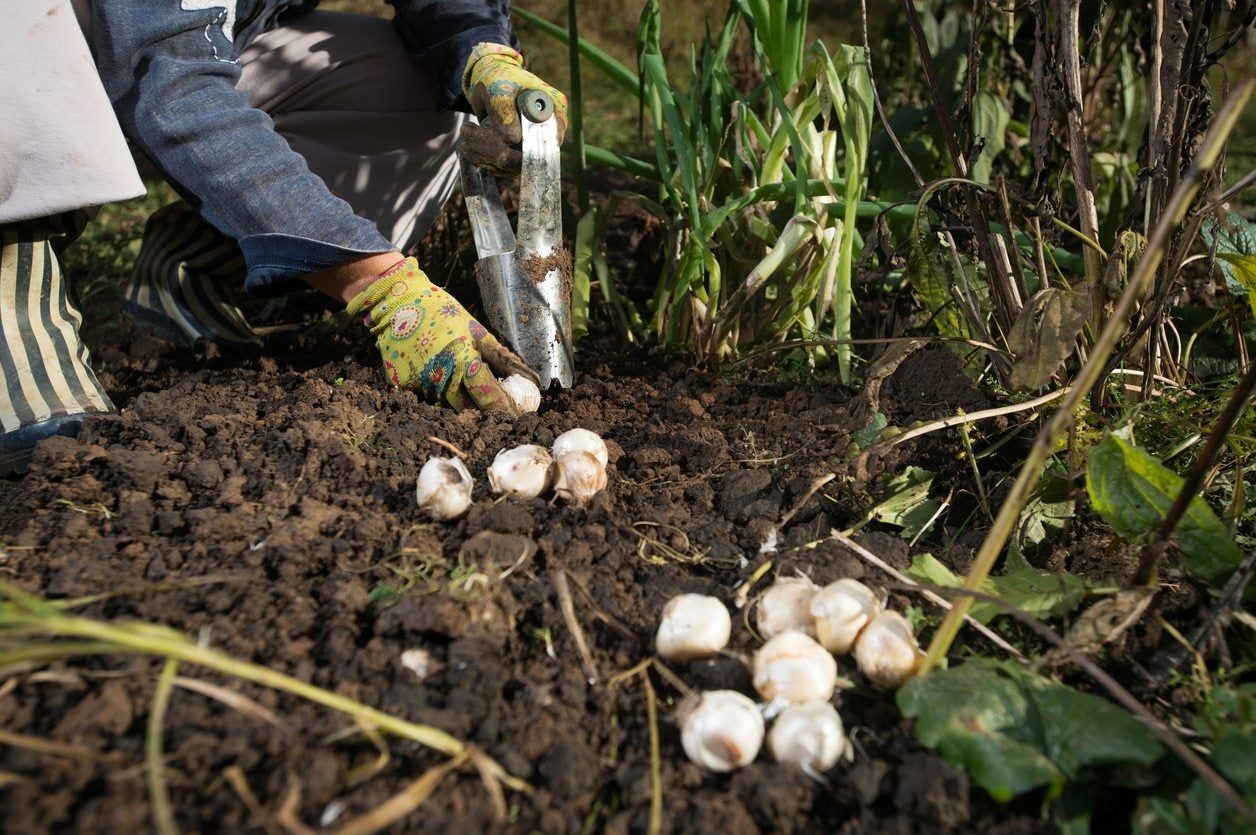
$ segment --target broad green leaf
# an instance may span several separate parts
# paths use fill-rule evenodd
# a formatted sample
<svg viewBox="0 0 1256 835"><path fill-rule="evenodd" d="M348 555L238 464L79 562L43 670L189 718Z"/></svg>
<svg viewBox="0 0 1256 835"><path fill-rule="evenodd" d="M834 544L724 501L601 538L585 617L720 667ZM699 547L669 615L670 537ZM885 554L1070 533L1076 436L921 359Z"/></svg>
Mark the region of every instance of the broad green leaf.
<svg viewBox="0 0 1256 835"><path fill-rule="evenodd" d="M1011 546L1015 555L1023 560L1024 553L1033 553L1063 528L1074 515L1076 506L1072 494L1071 485L1061 477L1044 477L1038 488L1028 501L1017 522Z"/></svg>
<svg viewBox="0 0 1256 835"><path fill-rule="evenodd" d="M876 442L880 432L889 424L885 415L878 411L872 415L865 427L852 433L852 440L861 450L866 449Z"/></svg>
<svg viewBox="0 0 1256 835"><path fill-rule="evenodd" d="M1181 490L1182 479L1149 454L1121 436L1111 433L1092 450L1088 463L1086 481L1091 503L1100 516L1122 536L1131 539L1146 534L1159 524ZM1242 554L1227 528L1200 497L1195 497L1190 502L1175 532L1175 540L1183 553L1188 570L1212 584L1219 585L1229 577L1242 559Z"/></svg>
<svg viewBox="0 0 1256 835"><path fill-rule="evenodd" d="M1251 259L1256 257L1256 225L1233 212L1227 212L1222 220L1211 217L1206 220L1201 228L1201 237L1210 247L1214 247L1217 255L1221 261L1219 265L1231 292L1236 295L1246 295L1256 290L1256 268Z"/></svg>
<svg viewBox="0 0 1256 835"><path fill-rule="evenodd" d="M983 184L989 184L994 160L1002 153L1006 143L1006 133L1011 114L1004 100L986 91L980 91L973 101L973 138L984 143L978 158L971 165L970 174L972 179Z"/></svg>
<svg viewBox="0 0 1256 835"><path fill-rule="evenodd" d="M1029 301L1010 330L1007 342L1015 355L1010 379L1014 388L1024 391L1033 391L1045 385L1073 350L1076 338L1092 314L1091 292L1086 288L1076 291L1060 287L1052 287L1040 292Z"/></svg>
<svg viewBox="0 0 1256 835"><path fill-rule="evenodd" d="M1082 578L1067 572L1050 573L1042 572L1026 564L1020 564L1002 575L988 577L982 585L980 591L1000 599L1040 619L1060 616L1074 610L1090 590L1089 584ZM964 584L964 578L957 575L930 554L918 554L905 573L917 581L956 589ZM1005 612L994 603L978 601L971 607L970 616L984 623Z"/></svg>
<svg viewBox="0 0 1256 835"><path fill-rule="evenodd" d="M909 539L915 537L936 514L940 505L928 497L934 473L915 467L909 467L906 471L889 479L886 485L887 491L886 497L870 511L870 518L902 528L902 536Z"/></svg>
<svg viewBox="0 0 1256 835"><path fill-rule="evenodd" d="M1036 744L1029 693L993 662L974 660L957 667L913 679L898 691L897 703L903 714L915 721L914 730L917 739L925 746L937 749L946 760L963 769L995 799L1005 801L1030 790L1051 784L1063 785L1064 776Z"/></svg>
<svg viewBox="0 0 1256 835"><path fill-rule="evenodd" d="M1227 275L1227 283L1232 289L1236 283L1242 287L1252 307L1254 313L1256 313L1256 255L1250 254L1223 253L1219 251L1218 256Z"/></svg>
<svg viewBox="0 0 1256 835"><path fill-rule="evenodd" d="M911 680L898 692L897 703L904 714L915 721L915 735L926 746L937 749L944 758L965 770L996 799L1005 800L1035 788L1049 786L1054 795L1069 781L1088 779L1090 770L1115 767L1149 768L1164 752L1153 734L1129 714L1107 701L1035 675L1011 663L976 658L960 666Z"/></svg>

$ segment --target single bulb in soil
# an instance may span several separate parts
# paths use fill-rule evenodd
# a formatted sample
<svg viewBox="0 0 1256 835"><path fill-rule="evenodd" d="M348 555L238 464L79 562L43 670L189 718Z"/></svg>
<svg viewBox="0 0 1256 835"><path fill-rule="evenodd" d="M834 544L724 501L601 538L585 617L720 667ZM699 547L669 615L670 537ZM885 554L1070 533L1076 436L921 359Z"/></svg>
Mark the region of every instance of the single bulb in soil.
<svg viewBox="0 0 1256 835"><path fill-rule="evenodd" d="M548 451L542 447L530 444L500 451L487 471L491 489L495 492L514 498L534 498L545 492L553 482L553 461Z"/></svg>
<svg viewBox="0 0 1256 835"><path fill-rule="evenodd" d="M848 749L842 722L835 708L825 700L788 706L777 718L768 736L769 749L776 761L797 766L814 777L832 768Z"/></svg>
<svg viewBox="0 0 1256 835"><path fill-rule="evenodd" d="M818 589L817 585L805 577L786 577L778 580L759 598L756 611L758 631L763 639L767 640L790 630L814 636L814 627L810 611L811 599Z"/></svg>
<svg viewBox="0 0 1256 835"><path fill-rule="evenodd" d="M552 454L556 460L567 453L581 451L593 454L604 468L608 465L609 458L607 446L602 438L592 431L580 428L576 428L560 434L552 443Z"/></svg>
<svg viewBox="0 0 1256 835"><path fill-rule="evenodd" d="M417 481L416 496L419 507L436 520L451 520L461 517L470 508L473 483L472 477L463 462L457 458L432 457L421 468Z"/></svg>
<svg viewBox="0 0 1256 835"><path fill-rule="evenodd" d="M607 487L608 479L604 467L593 454L582 451L566 452L555 460L556 474L554 489L558 498L577 504L582 504Z"/></svg>
<svg viewBox="0 0 1256 835"><path fill-rule="evenodd" d="M769 640L755 653L753 685L765 701L795 704L818 700L827 701L836 689L837 667L833 656L812 638L800 632L786 631Z"/></svg>
<svg viewBox="0 0 1256 835"><path fill-rule="evenodd" d="M713 597L699 594L684 594L673 598L665 605L656 637L656 649L658 656L666 660L684 661L700 659L715 655L727 645L731 632L731 618L727 609L721 601Z"/></svg>
<svg viewBox="0 0 1256 835"><path fill-rule="evenodd" d="M851 650L860 631L881 609L880 602L872 590L857 580L841 579L822 588L811 598L809 611L813 620L816 637L821 645L830 652L840 655L846 654Z"/></svg>
<svg viewBox="0 0 1256 835"><path fill-rule="evenodd" d="M420 680L424 680L438 668L439 664L426 649L410 649L402 652L400 658L402 666L414 673Z"/></svg>
<svg viewBox="0 0 1256 835"><path fill-rule="evenodd" d="M897 688L917 673L925 657L919 648L909 624L903 616L891 609L881 612L868 623L860 634L854 646L854 655L860 671L873 682L886 687Z"/></svg>
<svg viewBox="0 0 1256 835"><path fill-rule="evenodd" d="M764 739L764 721L754 702L743 694L727 690L704 692L688 698L678 710L683 750L692 762L710 771L725 772L747 765L755 759Z"/></svg>
<svg viewBox="0 0 1256 835"><path fill-rule="evenodd" d="M538 385L524 375L514 374L501 381L501 386L521 412L535 412L539 410L541 402L541 395Z"/></svg>

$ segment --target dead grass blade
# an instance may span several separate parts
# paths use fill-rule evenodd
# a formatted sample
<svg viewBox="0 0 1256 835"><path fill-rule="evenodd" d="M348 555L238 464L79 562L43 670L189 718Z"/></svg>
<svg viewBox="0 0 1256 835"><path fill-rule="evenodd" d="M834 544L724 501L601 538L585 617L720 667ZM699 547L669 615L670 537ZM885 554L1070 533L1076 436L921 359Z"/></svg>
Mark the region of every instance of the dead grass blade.
<svg viewBox="0 0 1256 835"><path fill-rule="evenodd" d="M86 596L49 601L51 605L59 609L66 610L81 608L90 604L120 597L200 587L201 586L250 581L256 578L246 574L234 573L194 577L175 581L137 585Z"/></svg>
<svg viewBox="0 0 1256 835"><path fill-rule="evenodd" d="M242 769L237 765L224 769L222 775L225 780L234 790L249 811L268 835L282 835L282 831L277 824L272 816L260 803L249 785Z"/></svg>
<svg viewBox="0 0 1256 835"><path fill-rule="evenodd" d="M279 810L275 813L275 820L284 830L292 835L318 835L317 831L302 823L298 816L301 798L301 782L294 777L290 786L281 802Z"/></svg>
<svg viewBox="0 0 1256 835"><path fill-rule="evenodd" d="M369 723L359 718L354 718L363 735L375 746L378 756L371 762L352 769L345 776L346 785L353 786L358 785L372 778L384 770L390 762L391 757L389 748L383 737L376 728Z"/></svg>
<svg viewBox="0 0 1256 835"><path fill-rule="evenodd" d="M99 752L85 747L8 730L0 729L0 745L7 745L44 754L80 761L89 761L112 765L123 763L123 757L114 753Z"/></svg>
<svg viewBox="0 0 1256 835"><path fill-rule="evenodd" d="M205 696L219 702L248 717L270 725L280 732L289 741L295 737L292 729L275 713L247 696L227 688L197 679L178 676L173 679L173 685Z"/></svg>
<svg viewBox="0 0 1256 835"><path fill-rule="evenodd" d="M21 784L27 784L32 782L31 778L14 772L0 771L0 788L10 785Z"/></svg>
<svg viewBox="0 0 1256 835"><path fill-rule="evenodd" d="M551 579L558 597L561 611L566 624L576 643L581 660L582 670L589 684L596 684L599 680L599 674L583 630L575 612L574 604L565 569L557 568L550 571Z"/></svg>
<svg viewBox="0 0 1256 835"><path fill-rule="evenodd" d="M481 750L475 746L468 745L467 751L471 761L477 771L494 807L495 820L502 823L507 815L507 810L504 793L502 789L500 780L493 770L493 761Z"/></svg>
<svg viewBox="0 0 1256 835"><path fill-rule="evenodd" d="M178 835L179 831L174 816L165 779L165 767L163 751L163 726L178 664L175 659L167 659L158 678L149 715L145 745L150 806L154 827L162 835Z"/></svg>
<svg viewBox="0 0 1256 835"><path fill-rule="evenodd" d="M433 793L446 776L472 759L468 748L455 757L429 769L405 788L368 812L331 831L330 835L371 835L405 818L419 808Z"/></svg>
<svg viewBox="0 0 1256 835"><path fill-rule="evenodd" d="M650 744L650 765L651 799L648 835L658 835L662 830L662 816L663 796L661 766L661 749L656 697L647 669L642 671L641 676L645 692Z"/></svg>

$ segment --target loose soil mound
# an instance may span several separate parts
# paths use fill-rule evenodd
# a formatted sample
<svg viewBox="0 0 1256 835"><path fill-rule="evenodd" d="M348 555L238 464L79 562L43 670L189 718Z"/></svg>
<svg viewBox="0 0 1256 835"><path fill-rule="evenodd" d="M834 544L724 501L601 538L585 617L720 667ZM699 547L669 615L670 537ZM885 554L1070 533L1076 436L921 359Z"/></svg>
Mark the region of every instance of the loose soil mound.
<svg viewBox="0 0 1256 835"><path fill-rule="evenodd" d="M882 580L825 536L861 518L870 498L850 477L846 454L851 434L868 421L840 390L802 391L749 377L715 379L602 344L584 345L577 388L548 399L541 413L509 422L476 413L454 414L382 385L370 344L333 334L242 359L164 350L140 338L102 350L112 389L128 391L121 416L90 421L80 439L47 442L26 479L0 485L1 567L29 589L57 598L124 591L81 609L87 616L163 623L240 658L264 664L414 721L435 725L482 748L536 790L510 794L507 832L645 831L651 801L646 701L638 678L607 682L649 655L659 612L669 596L692 590L731 600L735 585L769 557L779 573L804 570L821 583L843 576ZM996 806L962 774L913 742L888 693L875 691L844 658L840 668L853 682L838 706L859 750L854 763L837 767L824 785L765 759L729 776L706 775L686 761L668 714L679 694L659 680L664 825L671 832L1027 832L1042 829L1033 800L1014 808ZM236 689L280 715L290 734L187 689L175 688L166 725L169 788L183 831L261 831L223 771L238 766L263 807L274 812L290 799L298 819L314 826L339 805L340 823L381 803L441 758L412 743L389 740L387 763L363 736L327 743L345 718L305 702L184 666L179 673ZM28 778L0 787L2 832L139 832L151 826L143 769L144 729L159 661L139 656L60 663L0 691L0 728L81 745L117 757L103 764L0 746L0 770ZM580 510L543 501L494 502L482 474L497 449L525 442L544 444L575 425L600 432L611 446L610 490ZM468 452L478 500L464 521L429 525L414 507L414 478L424 459L443 450L428 438L440 438ZM453 776L395 832L477 832L493 829L491 804L473 770ZM882 407L896 415L978 408L971 385L934 385L923 402L917 389L948 362L943 351L931 376L915 357L882 393ZM551 579L560 568L573 579L575 611L590 642L600 681L588 684ZM732 656L674 669L691 687L751 689L746 668ZM902 566L907 548L894 536L868 533L864 543ZM425 679L401 664L405 650L424 650L432 663ZM756 644L737 613L732 650L748 655ZM932 465L962 467L951 449L934 447ZM791 510L775 554L759 553ZM817 476L839 477L798 507Z"/></svg>

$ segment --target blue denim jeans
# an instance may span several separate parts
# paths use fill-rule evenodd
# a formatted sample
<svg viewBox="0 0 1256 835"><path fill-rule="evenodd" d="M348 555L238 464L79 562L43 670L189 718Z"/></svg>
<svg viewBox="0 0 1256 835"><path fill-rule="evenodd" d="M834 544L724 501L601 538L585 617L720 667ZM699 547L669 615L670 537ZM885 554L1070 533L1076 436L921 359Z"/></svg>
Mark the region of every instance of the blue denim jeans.
<svg viewBox="0 0 1256 835"><path fill-rule="evenodd" d="M240 243L247 265L246 289L257 295L280 295L301 286L300 275L333 267L357 256L400 248L370 218L361 216L321 178L241 85L241 53L259 34L294 22L316 3L281 0L93 0L89 38L100 74L127 138L207 221ZM434 110L467 109L460 91L460 73L471 48L478 42L512 43L505 0L393 0L395 37L438 87ZM377 84L402 88L413 80L407 77L377 78ZM348 130L371 132L370 116L362 114L361 124L346 126Z"/></svg>

